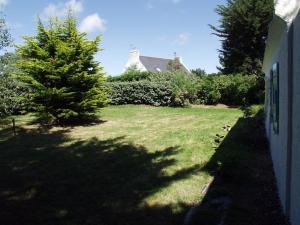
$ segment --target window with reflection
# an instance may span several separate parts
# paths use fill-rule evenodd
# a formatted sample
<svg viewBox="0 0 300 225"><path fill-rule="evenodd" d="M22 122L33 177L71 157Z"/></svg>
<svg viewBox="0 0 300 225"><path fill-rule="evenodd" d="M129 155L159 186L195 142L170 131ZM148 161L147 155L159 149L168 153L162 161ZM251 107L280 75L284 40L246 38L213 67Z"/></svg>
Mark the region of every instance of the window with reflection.
<svg viewBox="0 0 300 225"><path fill-rule="evenodd" d="M270 95L271 102L270 100L271 106L271 120L273 127L274 132L275 134L279 134L279 63L275 63L272 67L271 74L271 88Z"/></svg>

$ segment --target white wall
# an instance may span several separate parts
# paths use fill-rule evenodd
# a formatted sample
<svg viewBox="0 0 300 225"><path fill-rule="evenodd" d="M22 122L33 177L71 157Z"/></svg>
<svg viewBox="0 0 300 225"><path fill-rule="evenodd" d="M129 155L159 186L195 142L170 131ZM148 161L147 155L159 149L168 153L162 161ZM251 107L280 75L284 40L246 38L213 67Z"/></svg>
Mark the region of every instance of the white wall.
<svg viewBox="0 0 300 225"><path fill-rule="evenodd" d="M292 225L300 225L300 40L300 15L298 15L294 22L294 40L293 59L294 63L293 70L293 81L292 79L293 88L292 99L288 99L288 81L289 77L288 46L288 25L282 26L283 19L275 18L270 28L270 34L267 46L264 62L264 71L266 74L266 126L267 134L270 144L271 151L275 173L277 180L277 184L282 205L286 214L287 212L286 203L288 203L287 198L287 194L290 190L290 213L289 215ZM276 135L273 130L270 120L270 98L269 93L270 73L272 65L277 62L279 63L279 79L280 84L279 89L280 95L279 100L280 104L279 135ZM292 156L291 163L289 163L287 158L288 152L288 108L289 100L293 107L292 116ZM291 181L289 181L287 176L289 167L291 170ZM288 183L291 182L291 189L287 191Z"/></svg>
<svg viewBox="0 0 300 225"><path fill-rule="evenodd" d="M293 99L293 129L292 166L291 194L291 219L292 225L300 225L300 40L300 15L298 15L294 23L294 70L293 85L294 83L293 92L294 90Z"/></svg>
<svg viewBox="0 0 300 225"><path fill-rule="evenodd" d="M270 33L274 36L270 37L274 40L268 39L269 42L267 47L264 65L264 69L266 74L266 88L270 87L270 72L272 68L272 65L278 62L279 64L279 135L275 134L271 123L270 112L270 94L268 89L266 95L266 112L267 116L266 121L266 125L267 135L269 140L274 169L277 180L277 185L279 192L280 199L283 207L284 211L286 211L285 206L286 198L287 158L287 151L288 111L288 91L288 39L287 30L286 26L283 26L283 22L279 18L274 20L270 29Z"/></svg>
<svg viewBox="0 0 300 225"><path fill-rule="evenodd" d="M280 198L283 204L281 205L285 206L286 196L286 186L287 164L287 135L288 129L287 125L288 117L288 82L287 77L288 79L288 52L287 35L284 35L282 45L278 56L273 63L279 62L279 133L278 135L274 133L272 126L270 123L270 132L269 136L271 151L274 167L275 172L277 179L278 186Z"/></svg>

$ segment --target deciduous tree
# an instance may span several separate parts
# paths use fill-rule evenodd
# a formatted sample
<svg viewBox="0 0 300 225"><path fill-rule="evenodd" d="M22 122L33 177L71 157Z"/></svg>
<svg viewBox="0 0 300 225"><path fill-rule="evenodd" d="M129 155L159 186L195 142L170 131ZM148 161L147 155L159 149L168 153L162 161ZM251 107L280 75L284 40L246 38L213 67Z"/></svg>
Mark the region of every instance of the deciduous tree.
<svg viewBox="0 0 300 225"><path fill-rule="evenodd" d="M24 110L27 108L28 100L28 89L24 85L24 84L17 79L13 75L16 71L15 64L16 60L16 56L14 53L10 53L4 52L8 47L12 45L12 39L9 31L6 25L5 19L2 13L0 13L0 51L5 54L0 55L0 117L7 116Z"/></svg>
<svg viewBox="0 0 300 225"><path fill-rule="evenodd" d="M14 53L6 53L0 57L0 117L6 116L19 113L24 112L29 109L29 100L30 102L29 93L29 88L23 83L19 80L13 75L16 71L15 63L18 59Z"/></svg>
<svg viewBox="0 0 300 225"><path fill-rule="evenodd" d="M7 27L5 19L2 13L0 11L0 51L7 47L9 47L11 45L12 41L11 35Z"/></svg>

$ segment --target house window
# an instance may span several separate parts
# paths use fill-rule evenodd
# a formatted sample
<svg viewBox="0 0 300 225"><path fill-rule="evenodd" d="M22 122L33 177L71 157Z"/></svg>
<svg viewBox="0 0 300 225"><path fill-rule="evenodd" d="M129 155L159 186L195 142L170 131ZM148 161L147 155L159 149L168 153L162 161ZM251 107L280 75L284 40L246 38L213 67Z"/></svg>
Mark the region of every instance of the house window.
<svg viewBox="0 0 300 225"><path fill-rule="evenodd" d="M270 93L271 107L271 121L273 126L273 130L275 134L279 134L279 63L275 63L272 67L271 74L271 89Z"/></svg>

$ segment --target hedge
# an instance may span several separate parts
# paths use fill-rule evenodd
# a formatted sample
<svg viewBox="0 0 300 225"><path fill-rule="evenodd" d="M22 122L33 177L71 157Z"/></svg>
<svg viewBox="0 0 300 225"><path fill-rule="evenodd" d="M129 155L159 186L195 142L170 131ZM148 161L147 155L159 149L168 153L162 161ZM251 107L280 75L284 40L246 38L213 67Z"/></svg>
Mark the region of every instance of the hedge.
<svg viewBox="0 0 300 225"><path fill-rule="evenodd" d="M150 72L146 72L135 70L129 70L119 76L111 76L107 77L107 82L128 82L144 80L149 78L154 73Z"/></svg>
<svg viewBox="0 0 300 225"><path fill-rule="evenodd" d="M198 78L193 75L180 72L166 73L148 73L145 77L145 73L133 72L131 72L114 79L119 81L117 82L108 82L111 92L110 96L111 100L111 104L144 104L158 106L185 106L190 103L195 104L205 104L212 105L221 103L222 104L238 106L242 106L254 104L261 104L264 100L264 78L253 75L244 75L240 74L232 75L209 75ZM132 78L141 79L137 81ZM123 80L128 80L125 82L119 82Z"/></svg>
<svg viewBox="0 0 300 225"><path fill-rule="evenodd" d="M174 94L168 82L153 82L146 80L141 81L127 82L116 82L108 83L109 89L110 87L110 92L109 96L111 100L110 103L114 105L131 104L143 104L157 106L168 106L173 105L174 101Z"/></svg>

